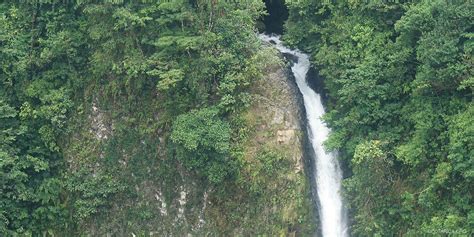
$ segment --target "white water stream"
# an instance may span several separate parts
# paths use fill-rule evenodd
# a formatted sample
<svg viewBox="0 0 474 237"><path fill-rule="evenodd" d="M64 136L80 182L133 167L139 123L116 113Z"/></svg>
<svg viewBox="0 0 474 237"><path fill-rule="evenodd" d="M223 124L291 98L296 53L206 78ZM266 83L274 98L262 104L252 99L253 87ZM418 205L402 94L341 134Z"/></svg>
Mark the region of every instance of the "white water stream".
<svg viewBox="0 0 474 237"><path fill-rule="evenodd" d="M304 104L306 112L308 125L308 133L314 152L315 175L319 205L319 212L321 223L322 235L325 237L339 237L348 236L347 226L345 213L340 193L341 185L342 173L338 163L337 158L334 152L327 152L324 150L323 143L327 138L330 131L320 117L325 113L321 98L321 96L311 89L306 81L306 75L310 67L309 56L297 50L292 50L284 46L281 41L279 36L274 35L270 36L261 34L260 37L263 41L274 43L275 47L281 52L290 54L296 56L298 61L294 63L291 69L295 77L297 85L303 96Z"/></svg>

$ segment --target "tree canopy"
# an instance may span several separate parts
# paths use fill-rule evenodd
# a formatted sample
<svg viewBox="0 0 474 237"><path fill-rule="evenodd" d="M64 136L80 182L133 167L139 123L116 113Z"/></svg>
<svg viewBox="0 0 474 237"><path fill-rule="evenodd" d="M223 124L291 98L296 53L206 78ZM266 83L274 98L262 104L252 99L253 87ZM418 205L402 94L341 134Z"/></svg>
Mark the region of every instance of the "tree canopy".
<svg viewBox="0 0 474 237"><path fill-rule="evenodd" d="M473 60L472 53L473 5L467 1L426 1L376 2L352 1L345 2L289 1L290 17L286 25L286 41L312 53L313 63L325 80L329 95L329 112L324 118L333 131L326 146L340 151L350 173L346 183L347 197L354 222L351 228L353 235L416 235L437 234L472 235L474 211L472 207L474 185L472 177L473 166L474 120L472 116L473 101Z"/></svg>

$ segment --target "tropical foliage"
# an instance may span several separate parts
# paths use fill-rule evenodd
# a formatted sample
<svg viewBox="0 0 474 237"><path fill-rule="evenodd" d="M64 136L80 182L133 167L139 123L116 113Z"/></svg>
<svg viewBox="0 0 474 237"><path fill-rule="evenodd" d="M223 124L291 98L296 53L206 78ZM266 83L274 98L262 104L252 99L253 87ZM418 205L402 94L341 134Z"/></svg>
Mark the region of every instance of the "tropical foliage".
<svg viewBox="0 0 474 237"><path fill-rule="evenodd" d="M262 16L264 3L258 0L234 1L173 0L169 1L7 1L0 3L0 236L55 236L152 235L154 231L164 235L179 235L190 233L229 235L238 228L244 229L243 234L282 233L304 226L304 231L311 231L308 193L296 193L306 187L303 174L298 174L299 183L288 191L272 189L256 198L253 189L262 190L276 179L269 179L257 185L241 177L252 163L244 163L244 145L248 136L248 127L240 115L252 104L251 85L262 77L263 66L270 61L279 61L274 52L263 49L256 35L256 21ZM275 211L269 216L255 215L256 211L272 210L270 199L289 209ZM277 181L284 182L286 173L292 173L292 167L287 165ZM210 229L202 229L201 217L204 213ZM289 194L300 199L297 205L290 203ZM265 162L271 164L277 156L268 156Z"/></svg>
<svg viewBox="0 0 474 237"><path fill-rule="evenodd" d="M397 235L471 235L474 228L473 189L474 153L473 82L473 5L467 1L403 1L399 2L375 1L368 3L364 1L329 2L321 1L288 1L290 18L286 25L288 42L312 53L312 60L325 80L329 95L329 112L325 118L334 132L327 143L328 147L340 150L344 161L348 166L347 172L349 176L345 183L353 224L351 228L353 234L386 236Z"/></svg>

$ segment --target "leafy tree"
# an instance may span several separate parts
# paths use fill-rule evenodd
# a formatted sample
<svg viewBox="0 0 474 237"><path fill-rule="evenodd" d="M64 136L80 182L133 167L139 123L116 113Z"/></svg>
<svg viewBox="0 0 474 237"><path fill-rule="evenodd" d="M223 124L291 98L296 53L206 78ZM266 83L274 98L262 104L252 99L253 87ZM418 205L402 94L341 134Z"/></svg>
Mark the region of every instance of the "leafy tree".
<svg viewBox="0 0 474 237"><path fill-rule="evenodd" d="M358 145L351 163L352 169L354 173L352 177L344 181L344 186L347 190L347 195L352 198L350 200L352 206L356 207L353 213L354 218L359 224L351 231L356 235L365 235L382 236L387 233L392 234L396 234L400 225L395 224L393 219L387 221L384 216L397 216L399 207L394 205L396 196L393 192L397 177L394 171L393 161L389 159L380 141L373 141L362 143Z"/></svg>
<svg viewBox="0 0 474 237"><path fill-rule="evenodd" d="M0 228L1 233L8 234L23 233L38 234L45 230L51 230L56 224L60 224L60 220L64 217L66 211L59 207L60 202L61 182L54 174L55 171L54 162L55 157L52 152L44 147L38 138L31 139L31 130L19 120L17 111L3 100L0 100L0 137L2 142L0 146L0 210L2 210L0 214L1 223Z"/></svg>
<svg viewBox="0 0 474 237"><path fill-rule="evenodd" d="M216 184L220 183L234 171L235 167L229 154L230 146L230 138L231 130L229 124L218 117L218 111L214 108L206 108L197 110L178 116L173 125L171 136L172 141L177 144L176 155L179 160L188 168L197 171L207 177L209 181Z"/></svg>

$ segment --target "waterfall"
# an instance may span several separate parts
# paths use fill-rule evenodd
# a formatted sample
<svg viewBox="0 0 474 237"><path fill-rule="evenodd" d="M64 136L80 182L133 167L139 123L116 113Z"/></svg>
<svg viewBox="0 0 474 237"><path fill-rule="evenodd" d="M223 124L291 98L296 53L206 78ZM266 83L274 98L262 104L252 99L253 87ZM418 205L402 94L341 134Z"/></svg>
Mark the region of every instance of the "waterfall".
<svg viewBox="0 0 474 237"><path fill-rule="evenodd" d="M264 41L274 43L276 48L281 52L293 55L298 59L291 68L296 80L297 85L303 97L307 117L308 131L308 135L314 151L314 161L315 167L314 174L319 203L319 213L321 221L321 228L323 237L331 237L348 236L348 231L343 204L340 192L341 186L342 173L338 163L337 158L334 152L327 152L324 150L323 143L327 138L330 131L321 119L321 116L325 113L321 98L321 96L311 89L306 81L306 75L310 67L309 56L297 50L292 50L284 46L281 41L279 36L272 35L272 36L261 34L259 37Z"/></svg>

